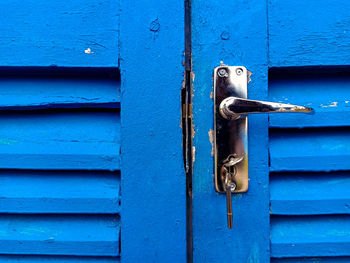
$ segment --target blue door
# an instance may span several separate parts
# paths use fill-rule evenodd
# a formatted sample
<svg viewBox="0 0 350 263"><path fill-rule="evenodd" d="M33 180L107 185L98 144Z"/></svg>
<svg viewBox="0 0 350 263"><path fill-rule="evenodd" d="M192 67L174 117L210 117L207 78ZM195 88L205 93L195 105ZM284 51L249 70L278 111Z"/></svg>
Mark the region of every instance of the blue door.
<svg viewBox="0 0 350 263"><path fill-rule="evenodd" d="M185 175L182 158L181 93L184 71L183 65L184 29L183 13L184 7L182 2L98 0L47 1L37 0L9 1L5 0L0 3L0 208L0 262L132 262L184 262L186 257L186 220Z"/></svg>
<svg viewBox="0 0 350 263"><path fill-rule="evenodd" d="M221 2L192 0L193 107L194 142L193 149L195 153L193 177L193 262L271 262L277 263L316 262L350 262L350 172L350 137L349 133L350 69L349 1L311 0L303 1L279 0L227 1ZM230 66L244 66L252 73L248 89L248 98L305 105L315 109L315 115L289 114L257 114L248 116L249 188L247 192L232 195L233 228L228 230L226 219L226 195L216 193L213 183L213 70L221 61Z"/></svg>

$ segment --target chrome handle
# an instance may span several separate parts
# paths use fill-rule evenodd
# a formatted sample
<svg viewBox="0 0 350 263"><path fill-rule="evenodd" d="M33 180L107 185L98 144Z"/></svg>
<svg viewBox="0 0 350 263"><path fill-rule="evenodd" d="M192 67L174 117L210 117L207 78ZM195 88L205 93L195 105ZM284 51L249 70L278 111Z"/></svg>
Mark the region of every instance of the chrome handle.
<svg viewBox="0 0 350 263"><path fill-rule="evenodd" d="M252 113L282 113L286 112L301 113L313 113L312 109L307 107L289 104L252 100L247 99L248 84L250 75L246 68L242 66L230 66L222 64L215 68L213 76L214 99L213 103L214 129L213 133L214 143L213 149L214 151L214 180L215 190L220 193L226 193L227 201L227 215L228 227L232 229L233 223L233 217L231 199L231 193L243 193L248 191L249 180L248 153L248 119L247 114Z"/></svg>
<svg viewBox="0 0 350 263"><path fill-rule="evenodd" d="M270 102L265 101L251 100L243 98L235 97L227 97L220 103L219 110L222 117L226 119L233 120L240 118L241 115L246 115L252 113L306 113L313 114L313 109L308 107L282 103Z"/></svg>

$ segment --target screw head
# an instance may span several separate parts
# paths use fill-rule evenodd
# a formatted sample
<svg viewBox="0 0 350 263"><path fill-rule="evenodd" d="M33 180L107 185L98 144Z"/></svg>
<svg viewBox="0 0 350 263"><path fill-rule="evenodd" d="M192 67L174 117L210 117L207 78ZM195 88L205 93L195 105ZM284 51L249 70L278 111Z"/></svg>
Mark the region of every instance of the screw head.
<svg viewBox="0 0 350 263"><path fill-rule="evenodd" d="M221 77L227 77L228 75L227 69L226 68L222 68L218 70L218 76Z"/></svg>
<svg viewBox="0 0 350 263"><path fill-rule="evenodd" d="M237 68L236 70L236 74L239 76L243 74L243 69L241 68Z"/></svg>

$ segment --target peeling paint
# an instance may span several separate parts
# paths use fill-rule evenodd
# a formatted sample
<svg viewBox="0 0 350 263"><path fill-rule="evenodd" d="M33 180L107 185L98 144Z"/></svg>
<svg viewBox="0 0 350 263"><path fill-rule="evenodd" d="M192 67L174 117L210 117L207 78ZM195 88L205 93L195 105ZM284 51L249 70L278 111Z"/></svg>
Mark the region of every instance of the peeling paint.
<svg viewBox="0 0 350 263"><path fill-rule="evenodd" d="M211 155L214 156L214 133L213 129L210 129L208 133L210 144L211 142L212 149L211 151Z"/></svg>
<svg viewBox="0 0 350 263"><path fill-rule="evenodd" d="M338 106L338 102L333 102L329 105L325 105L321 104L320 106L324 108L331 107L337 107Z"/></svg>
<svg viewBox="0 0 350 263"><path fill-rule="evenodd" d="M89 48L88 48L84 50L84 53L87 54L94 54L94 52L91 52L93 51Z"/></svg>
<svg viewBox="0 0 350 263"><path fill-rule="evenodd" d="M248 80L247 80L249 84L251 80L251 78L250 78L253 73L251 71L247 70L247 76Z"/></svg>
<svg viewBox="0 0 350 263"><path fill-rule="evenodd" d="M195 74L192 70L191 74L191 78L194 83L195 78Z"/></svg>
<svg viewBox="0 0 350 263"><path fill-rule="evenodd" d="M211 91L210 96L210 98L214 98L214 91Z"/></svg>
<svg viewBox="0 0 350 263"><path fill-rule="evenodd" d="M192 148L192 155L193 159L192 161L194 164L195 160L195 154L196 150L194 145Z"/></svg>

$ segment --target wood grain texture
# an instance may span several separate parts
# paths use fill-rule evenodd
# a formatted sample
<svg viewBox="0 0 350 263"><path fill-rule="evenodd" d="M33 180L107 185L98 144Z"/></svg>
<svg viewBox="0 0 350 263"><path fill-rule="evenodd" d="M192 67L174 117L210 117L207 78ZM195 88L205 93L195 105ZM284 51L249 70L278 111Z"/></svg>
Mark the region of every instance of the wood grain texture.
<svg viewBox="0 0 350 263"><path fill-rule="evenodd" d="M4 67L0 69L0 110L25 110L55 108L85 108L89 107L110 108L120 108L120 78L119 71L115 68L73 68L51 67Z"/></svg>
<svg viewBox="0 0 350 263"><path fill-rule="evenodd" d="M301 215L334 214L350 214L350 194L348 190L350 187L350 174L347 172L339 172L337 173L275 173L270 176L270 210L272 214L285 215Z"/></svg>
<svg viewBox="0 0 350 263"><path fill-rule="evenodd" d="M23 1L1 1L0 6L0 17L5 18L1 20L2 33L0 39L0 47L3 51L0 55L0 65L5 66L79 66L90 67L111 66L115 67L118 66L118 34L119 14L118 1L106 0L89 0L85 1L77 0L61 2L27 0Z"/></svg>
<svg viewBox="0 0 350 263"><path fill-rule="evenodd" d="M350 256L350 219L349 215L337 215L335 216L311 216L297 217L287 216L289 217L277 216L271 218L271 253L272 257L314 257L325 256Z"/></svg>
<svg viewBox="0 0 350 263"><path fill-rule="evenodd" d="M81 171L74 172L72 171L0 171L0 212L4 213L97 213L112 214L119 213L120 209L120 179L119 174L113 173L94 171L95 172Z"/></svg>
<svg viewBox="0 0 350 263"><path fill-rule="evenodd" d="M40 112L26 112L2 113L0 116L0 168L29 169L83 169L106 170L119 170L120 117L118 112L90 111L82 111Z"/></svg>
<svg viewBox="0 0 350 263"><path fill-rule="evenodd" d="M208 134L213 128L213 99L211 98L213 69L222 61L228 65L241 65L253 72L252 80L248 87L248 94L250 98L259 99L267 99L267 32L266 1L227 1L223 4L216 1L203 1L193 0L192 7L193 86L194 90L193 102L194 148L195 156L193 178L193 220L194 262L269 262L269 212L267 130L268 125L267 116L249 116L249 159L250 171L249 192L232 196L233 218L233 230L228 229L226 219L226 195L216 193L213 184L213 166L212 145Z"/></svg>
<svg viewBox="0 0 350 263"><path fill-rule="evenodd" d="M184 69L182 65L184 41L184 6L183 1L137 1L121 0L121 76L122 84L121 137L122 167L121 171L122 185L122 224L121 259L125 262L186 262L186 257L186 178L183 166L182 150L181 107L181 90L184 73Z"/></svg>
<svg viewBox="0 0 350 263"><path fill-rule="evenodd" d="M346 65L350 64L350 59L348 55L350 51L350 37L349 32L350 21L348 11L350 7L349 1L345 0L334 1L328 0L311 0L299 2L291 0L269 0L268 10L269 34L269 54L270 66L294 66L317 65Z"/></svg>
<svg viewBox="0 0 350 263"><path fill-rule="evenodd" d="M23 263L21 262L30 263L44 262L53 263L105 263L120 262L120 258L116 257L88 257L66 256L41 256L19 255L0 255L0 261L6 263Z"/></svg>
<svg viewBox="0 0 350 263"><path fill-rule="evenodd" d="M269 141L270 161L270 171L327 171L346 170L350 169L349 157L350 149L350 134L348 128L331 128L327 129L323 128L315 128L311 129L275 129L270 131Z"/></svg>
<svg viewBox="0 0 350 263"><path fill-rule="evenodd" d="M287 103L303 105L314 108L315 115L299 114L270 114L269 119L269 123L270 127L321 127L346 126L350 126L350 97L348 88L350 84L350 72L348 67L310 67L308 68L303 67L299 68L278 68L270 69L269 74L269 100Z"/></svg>
<svg viewBox="0 0 350 263"><path fill-rule="evenodd" d="M64 255L109 256L119 256L119 251L118 247L119 241L120 221L118 216L114 216L100 215L96 216L80 215L20 215L0 215L0 254L23 254Z"/></svg>

